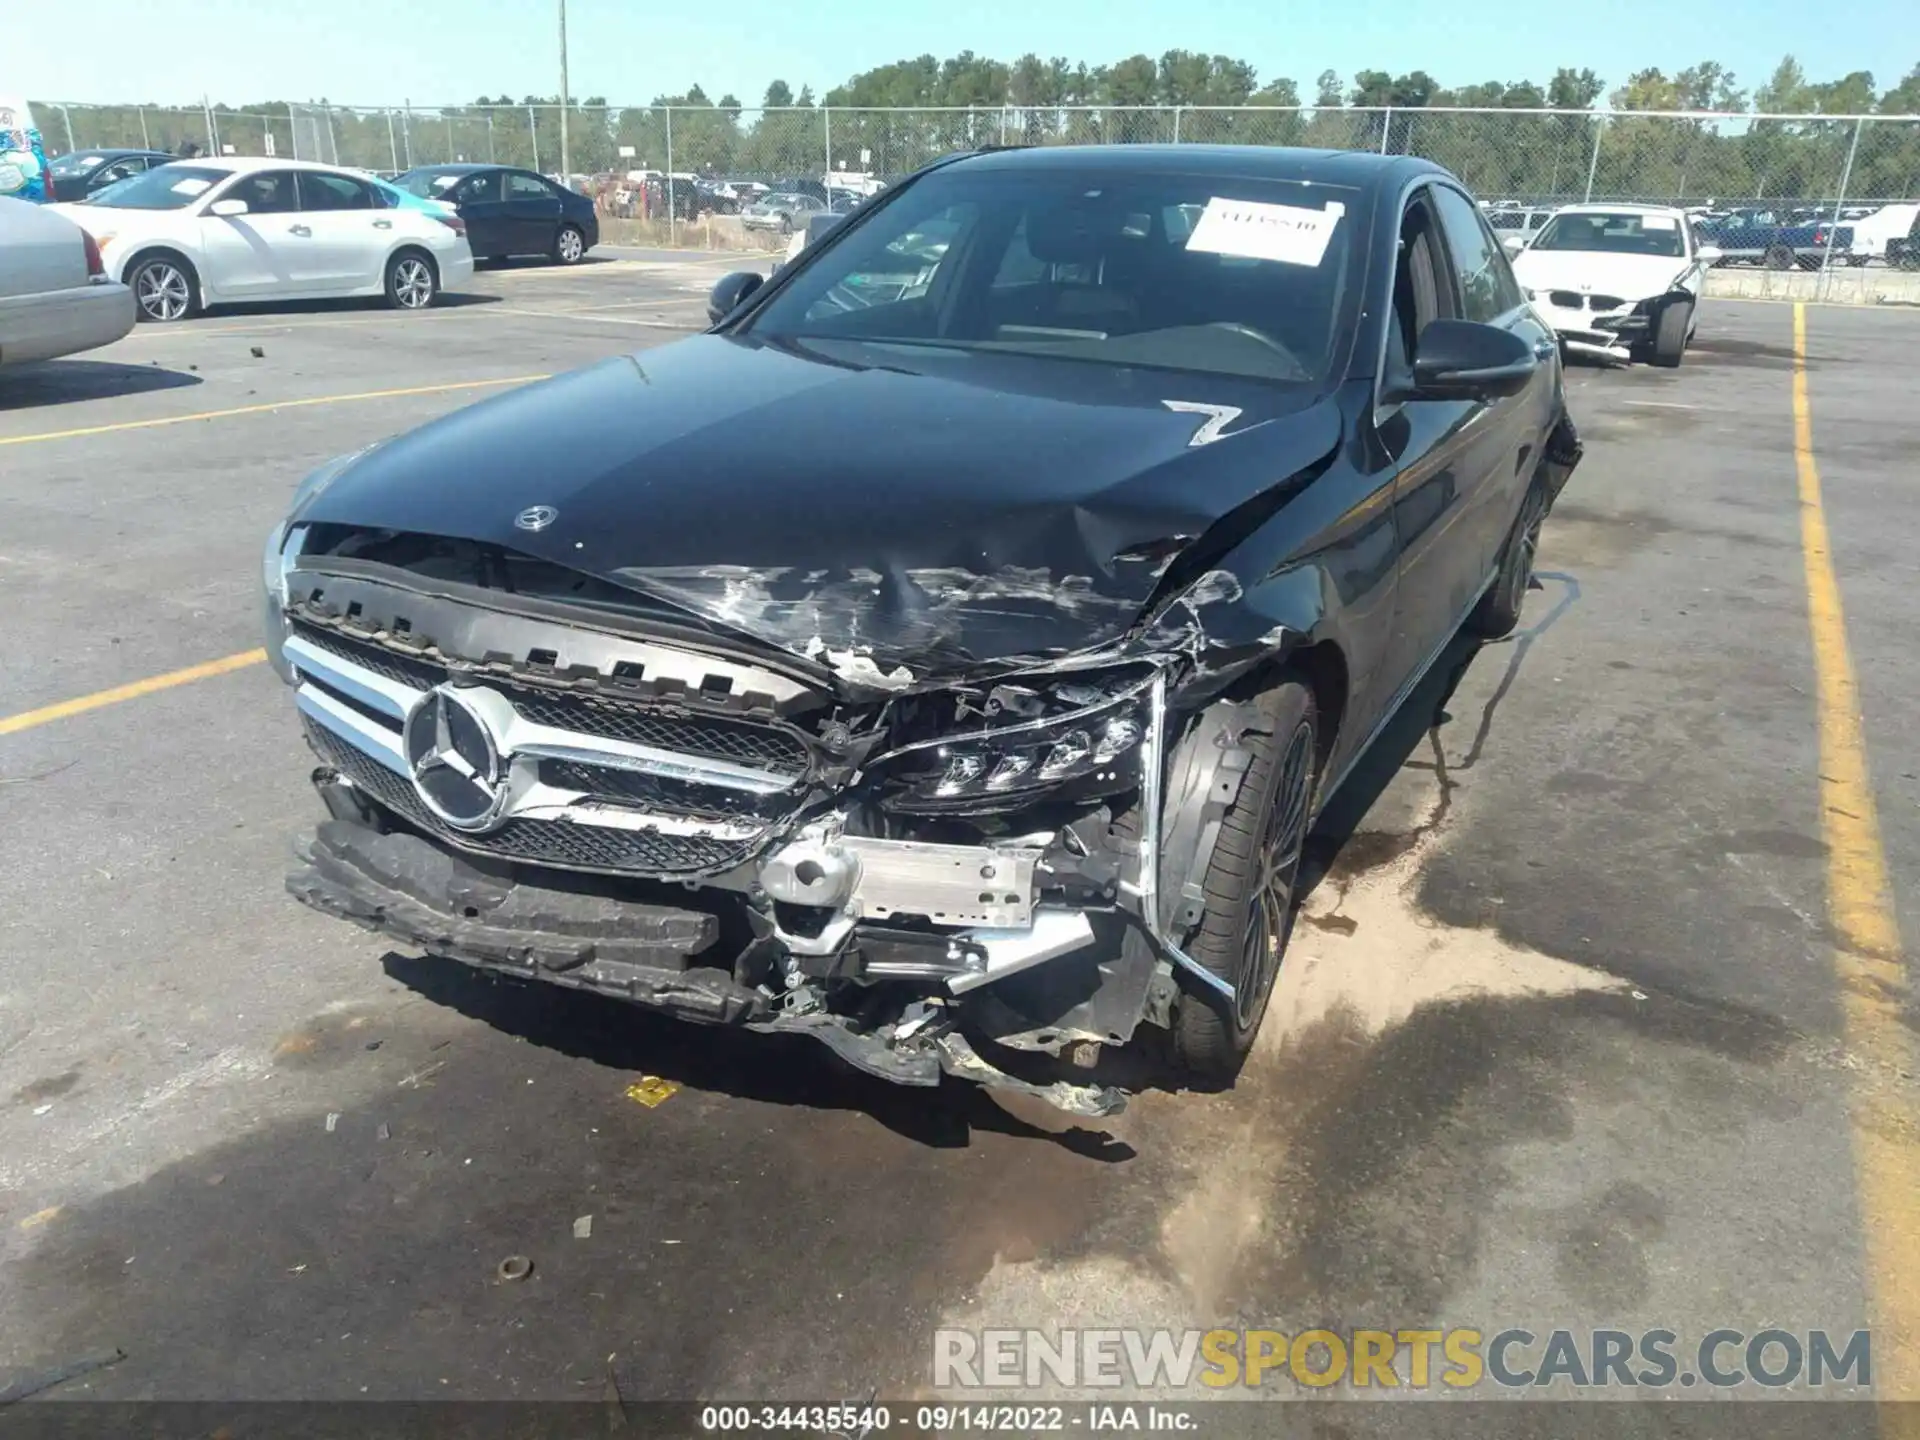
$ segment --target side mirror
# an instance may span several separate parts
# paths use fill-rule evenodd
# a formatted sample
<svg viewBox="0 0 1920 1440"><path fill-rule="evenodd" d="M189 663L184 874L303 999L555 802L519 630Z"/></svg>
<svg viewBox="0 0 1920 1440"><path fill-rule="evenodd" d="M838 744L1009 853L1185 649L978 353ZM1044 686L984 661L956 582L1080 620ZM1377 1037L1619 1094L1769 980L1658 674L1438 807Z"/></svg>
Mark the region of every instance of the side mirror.
<svg viewBox="0 0 1920 1440"><path fill-rule="evenodd" d="M222 199L214 202L208 207L208 214L215 217L228 218L247 214L249 210L247 202L237 199Z"/></svg>
<svg viewBox="0 0 1920 1440"><path fill-rule="evenodd" d="M1525 388L1540 363L1532 347L1516 334L1492 324L1441 318L1430 323L1418 336L1411 389L1390 398L1401 399L1489 400L1511 396Z"/></svg>
<svg viewBox="0 0 1920 1440"><path fill-rule="evenodd" d="M1720 248L1710 244L1701 246L1696 252L1696 258L1699 262L1710 265L1720 263L1725 257L1724 251Z"/></svg>
<svg viewBox="0 0 1920 1440"><path fill-rule="evenodd" d="M1515 234L1510 234L1502 237L1501 243L1504 250L1509 256L1516 255L1525 248L1527 241L1525 235Z"/></svg>
<svg viewBox="0 0 1920 1440"><path fill-rule="evenodd" d="M717 325L762 286L765 277L755 271L728 273L716 283L710 293L707 310L710 323Z"/></svg>

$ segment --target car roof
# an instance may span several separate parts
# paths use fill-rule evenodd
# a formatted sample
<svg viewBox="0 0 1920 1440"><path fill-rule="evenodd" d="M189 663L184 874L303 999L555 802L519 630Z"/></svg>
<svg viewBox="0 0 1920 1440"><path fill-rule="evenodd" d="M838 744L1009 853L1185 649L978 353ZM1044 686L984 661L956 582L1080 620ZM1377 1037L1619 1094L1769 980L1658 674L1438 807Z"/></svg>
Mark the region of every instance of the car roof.
<svg viewBox="0 0 1920 1440"><path fill-rule="evenodd" d="M516 171L533 174L528 168L492 162L453 162L442 165L428 164L415 165L402 173L430 172L436 174L465 174L492 171Z"/></svg>
<svg viewBox="0 0 1920 1440"><path fill-rule="evenodd" d="M1417 175L1449 176L1441 166L1416 157L1359 152L1270 146L1117 144L1090 146L1036 146L972 152L951 163L962 169L1025 171L1077 170L1152 171L1301 181L1368 190L1392 187Z"/></svg>
<svg viewBox="0 0 1920 1440"><path fill-rule="evenodd" d="M1555 214L1633 214L1675 217L1686 217L1688 212L1678 207L1625 203L1614 204L1600 203L1582 203L1561 207Z"/></svg>
<svg viewBox="0 0 1920 1440"><path fill-rule="evenodd" d="M108 160L133 156L164 156L169 159L182 158L174 156L169 152L138 147L82 147L60 157L54 163L94 157Z"/></svg>
<svg viewBox="0 0 1920 1440"><path fill-rule="evenodd" d="M190 165L198 168L223 170L235 174L269 170L275 171L298 170L331 173L363 178L362 173L349 167L310 161L285 158L246 156L173 156L172 163Z"/></svg>

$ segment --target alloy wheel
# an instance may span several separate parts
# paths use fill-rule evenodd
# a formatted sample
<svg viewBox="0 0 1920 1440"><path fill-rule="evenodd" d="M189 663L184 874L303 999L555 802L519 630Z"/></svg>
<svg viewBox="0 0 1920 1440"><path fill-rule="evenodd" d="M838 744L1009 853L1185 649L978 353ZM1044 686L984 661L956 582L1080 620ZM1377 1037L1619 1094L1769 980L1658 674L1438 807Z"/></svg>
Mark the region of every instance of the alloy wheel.
<svg viewBox="0 0 1920 1440"><path fill-rule="evenodd" d="M431 302L434 292L433 276L426 262L416 257L401 258L395 268L394 288L396 299L403 308L423 308Z"/></svg>
<svg viewBox="0 0 1920 1440"><path fill-rule="evenodd" d="M564 263L571 264L578 262L582 257L584 250L582 237L578 231L571 228L563 228L558 239L558 249L559 257Z"/></svg>
<svg viewBox="0 0 1920 1440"><path fill-rule="evenodd" d="M1252 900L1246 942L1235 993L1236 1019L1244 1031L1257 1022L1277 975L1289 931L1302 855L1304 851L1313 778L1313 728L1304 722L1296 728L1280 760L1280 779L1261 839L1258 879Z"/></svg>
<svg viewBox="0 0 1920 1440"><path fill-rule="evenodd" d="M143 266L136 278L135 290L137 302L144 313L153 320L168 322L184 317L190 305L191 291L185 274L177 267L166 262L156 261Z"/></svg>
<svg viewBox="0 0 1920 1440"><path fill-rule="evenodd" d="M1515 536L1516 552L1507 580L1509 609L1516 614L1520 611L1533 576L1536 557L1543 526L1545 508L1535 495L1528 498L1522 523Z"/></svg>

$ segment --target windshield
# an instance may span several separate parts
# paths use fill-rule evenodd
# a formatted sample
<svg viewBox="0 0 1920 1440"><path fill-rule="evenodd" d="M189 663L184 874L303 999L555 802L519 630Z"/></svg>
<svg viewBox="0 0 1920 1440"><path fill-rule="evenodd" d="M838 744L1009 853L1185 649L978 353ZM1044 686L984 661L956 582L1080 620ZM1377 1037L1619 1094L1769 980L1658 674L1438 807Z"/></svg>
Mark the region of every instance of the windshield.
<svg viewBox="0 0 1920 1440"><path fill-rule="evenodd" d="M166 165L116 182L101 189L80 203L101 207L146 210L169 210L182 208L196 201L211 188L229 178L231 172L221 169L180 164Z"/></svg>
<svg viewBox="0 0 1920 1440"><path fill-rule="evenodd" d="M1022 355L1303 383L1320 381L1331 365L1354 239L1357 192L1342 187L1211 175L1055 171L1016 173L961 169L930 174L880 206L825 248L745 324L753 335L788 341L844 341Z"/></svg>
<svg viewBox="0 0 1920 1440"><path fill-rule="evenodd" d="M1560 213L1530 243L1533 250L1581 251L1683 258L1685 253L1678 222L1675 216L1629 212L1609 213Z"/></svg>

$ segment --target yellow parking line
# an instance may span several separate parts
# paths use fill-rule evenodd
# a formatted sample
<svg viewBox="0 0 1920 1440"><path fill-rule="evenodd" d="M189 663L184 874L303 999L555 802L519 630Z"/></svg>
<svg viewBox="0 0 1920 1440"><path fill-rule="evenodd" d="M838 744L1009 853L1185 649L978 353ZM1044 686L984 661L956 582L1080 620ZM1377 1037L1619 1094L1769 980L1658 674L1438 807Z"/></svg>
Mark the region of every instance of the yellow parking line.
<svg viewBox="0 0 1920 1440"><path fill-rule="evenodd" d="M17 436L0 436L1 447L176 425L274 412L279 410L525 384L548 378L544 373L508 377L302 398L203 412L113 423Z"/></svg>
<svg viewBox="0 0 1920 1440"><path fill-rule="evenodd" d="M107 706L138 698L196 681L236 671L266 661L265 649L255 649L47 706L0 719L0 736L12 734Z"/></svg>
<svg viewBox="0 0 1920 1440"><path fill-rule="evenodd" d="M1883 1399L1920 1401L1920 1132L1901 1104L1900 1078L1915 1075L1914 1055L1901 1013L1906 979L1868 765L1859 698L1813 448L1806 365L1806 309L1797 303L1793 315L1794 368L1792 398L1805 575L1817 685L1821 818L1828 851L1828 911L1839 942L1834 953L1847 1047L1863 1064L1854 1072L1850 1097L1852 1136L1869 1281L1875 1391ZM1920 1435L1920 1416L1906 1408L1881 1411L1881 1435Z"/></svg>

